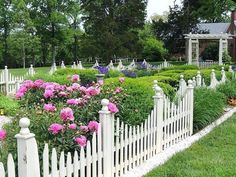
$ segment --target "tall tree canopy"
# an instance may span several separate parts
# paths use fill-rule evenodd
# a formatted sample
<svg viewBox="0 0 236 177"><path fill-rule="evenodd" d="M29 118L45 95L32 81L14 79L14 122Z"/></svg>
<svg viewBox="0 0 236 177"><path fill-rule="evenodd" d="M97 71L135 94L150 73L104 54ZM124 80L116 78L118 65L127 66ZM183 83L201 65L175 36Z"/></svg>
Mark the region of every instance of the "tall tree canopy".
<svg viewBox="0 0 236 177"><path fill-rule="evenodd" d="M131 0L127 1L121 0L105 0L95 1L85 0L81 0L85 15L84 18L84 27L87 34L88 39L92 41L96 45L97 51L97 55L103 59L107 61L115 57L126 56L135 56L139 55L139 47L137 42L138 40L138 34L137 30L143 27L145 21L147 0Z"/></svg>

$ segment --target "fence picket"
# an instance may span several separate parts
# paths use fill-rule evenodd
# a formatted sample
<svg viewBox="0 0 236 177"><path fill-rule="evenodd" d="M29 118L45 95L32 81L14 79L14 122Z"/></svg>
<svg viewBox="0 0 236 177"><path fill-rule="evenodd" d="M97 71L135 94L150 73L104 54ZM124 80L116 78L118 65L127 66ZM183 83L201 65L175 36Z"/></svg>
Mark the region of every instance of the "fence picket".
<svg viewBox="0 0 236 177"><path fill-rule="evenodd" d="M15 177L15 164L13 159L12 154L9 154L8 156L7 163L7 167L8 177Z"/></svg>
<svg viewBox="0 0 236 177"><path fill-rule="evenodd" d="M85 160L85 156L84 149L85 148L81 147L80 154L80 177L85 177L85 162L86 164Z"/></svg>
<svg viewBox="0 0 236 177"><path fill-rule="evenodd" d="M72 177L72 173L73 169L72 162L71 154L69 151L67 155L66 168L66 177Z"/></svg>
<svg viewBox="0 0 236 177"><path fill-rule="evenodd" d="M57 153L55 148L53 148L51 158L51 176L54 177L60 177L58 175L57 160Z"/></svg>
<svg viewBox="0 0 236 177"><path fill-rule="evenodd" d="M48 144L45 144L43 152L43 177L48 177L49 175L49 155Z"/></svg>
<svg viewBox="0 0 236 177"><path fill-rule="evenodd" d="M94 131L92 141L92 173L93 171L92 176L95 177L97 176L97 149L96 151L97 145L97 141L96 134Z"/></svg>
<svg viewBox="0 0 236 177"><path fill-rule="evenodd" d="M65 156L63 150L60 155L59 166L59 171L60 177L65 177L66 176L65 163Z"/></svg>
<svg viewBox="0 0 236 177"><path fill-rule="evenodd" d="M74 161L73 168L73 176L75 177L79 177L79 163L78 158L79 160L78 153L77 151L74 152L73 163Z"/></svg>
<svg viewBox="0 0 236 177"><path fill-rule="evenodd" d="M5 177L5 170L2 162L0 162L0 177Z"/></svg>

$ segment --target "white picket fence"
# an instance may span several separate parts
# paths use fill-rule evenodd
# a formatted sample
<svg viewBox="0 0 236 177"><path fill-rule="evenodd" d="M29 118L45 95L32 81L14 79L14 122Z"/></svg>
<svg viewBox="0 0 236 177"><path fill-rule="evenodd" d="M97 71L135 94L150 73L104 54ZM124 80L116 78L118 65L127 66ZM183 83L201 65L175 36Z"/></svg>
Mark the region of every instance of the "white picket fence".
<svg viewBox="0 0 236 177"><path fill-rule="evenodd" d="M189 65L196 65L200 68L205 68L215 65L219 65L219 63L214 61L203 61L199 62L192 62L192 64L186 64Z"/></svg>
<svg viewBox="0 0 236 177"><path fill-rule="evenodd" d="M215 89L218 85L225 83L227 79L226 74L224 68L225 67L222 67L221 74L221 80L217 80L216 76L215 71L216 70L212 69L210 79L210 85L208 86L206 86L204 78L202 76L200 71L198 71L196 77L194 77L192 78L193 82L193 86L196 88L202 87L206 87L211 89ZM187 91L187 82L184 80L184 76L182 75L180 75L179 88L177 92L177 97L181 97L184 96L185 92Z"/></svg>
<svg viewBox="0 0 236 177"><path fill-rule="evenodd" d="M188 83L187 91L184 97L176 104L171 102L164 94L161 88L157 85L157 81L154 81L154 107L147 119L141 125L135 126L128 125L116 118L108 109L109 100L105 99L102 100L102 109L99 113L100 127L98 133L94 133L92 140L87 142L87 146L79 151L75 151L73 157L70 152L65 156L64 152L57 152L54 147L51 152L46 143L43 153L42 177L47 177L118 177L122 176L135 167L142 165L149 159L164 150L179 142L187 137L192 135L193 131L193 83L190 79ZM28 118L22 118L19 123L21 128L20 133L16 135L17 140L18 162L18 177L40 177L40 170L37 144L33 134L28 129L30 123ZM14 162L10 153L7 166L8 177L15 177L15 173ZM0 177L6 177L5 171L2 163L0 163Z"/></svg>
<svg viewBox="0 0 236 177"><path fill-rule="evenodd" d="M20 86L20 83L22 83L24 79L24 77L22 76L13 76L11 73L10 74L8 69L7 66L5 66L5 69L1 71L0 76L0 91L1 93L5 93L7 95L16 93L16 90L18 90Z"/></svg>

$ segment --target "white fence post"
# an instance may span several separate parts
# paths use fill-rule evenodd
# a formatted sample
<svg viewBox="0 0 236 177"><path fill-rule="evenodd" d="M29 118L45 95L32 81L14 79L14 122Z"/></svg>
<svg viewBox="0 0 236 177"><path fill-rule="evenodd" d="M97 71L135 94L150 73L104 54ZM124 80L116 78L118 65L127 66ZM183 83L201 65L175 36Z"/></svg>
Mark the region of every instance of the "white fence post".
<svg viewBox="0 0 236 177"><path fill-rule="evenodd" d="M113 152L114 144L114 140L113 142L114 136L114 114L111 113L108 109L109 100L105 99L104 98L101 102L102 106L102 110L100 111L99 112L99 117L101 125L102 140L103 158L104 158L103 163L103 172L104 172L103 176L106 177L112 177L113 175L113 170L114 160L113 162L114 156Z"/></svg>
<svg viewBox="0 0 236 177"><path fill-rule="evenodd" d="M190 129L190 133L189 137L190 136L193 134L193 114L194 98L194 87L193 82L192 80L188 80L188 88L187 88L188 90L188 94L189 98L188 96L189 106L190 116L189 120L190 126L189 124Z"/></svg>
<svg viewBox="0 0 236 177"><path fill-rule="evenodd" d="M202 77L200 71L197 72L196 81L196 85L197 87L201 87L202 85Z"/></svg>
<svg viewBox="0 0 236 177"><path fill-rule="evenodd" d="M27 118L23 118L19 120L19 125L21 128L20 132L15 137L17 138L17 142L18 166L18 176L21 177L40 177L40 169L39 162L38 149L34 134L30 132L29 128L28 128L30 124L30 120Z"/></svg>
<svg viewBox="0 0 236 177"><path fill-rule="evenodd" d="M31 77L32 76L36 73L35 72L32 64L31 63L28 73Z"/></svg>
<svg viewBox="0 0 236 177"><path fill-rule="evenodd" d="M5 89L5 94L8 95L9 91L9 77L8 79L9 75L9 72L7 67L6 65L4 71L4 75Z"/></svg>
<svg viewBox="0 0 236 177"><path fill-rule="evenodd" d="M226 76L225 71L223 66L221 72L222 78L221 79L221 83L225 83L227 79Z"/></svg>
<svg viewBox="0 0 236 177"><path fill-rule="evenodd" d="M61 67L62 69L66 68L63 60L61 63Z"/></svg>
<svg viewBox="0 0 236 177"><path fill-rule="evenodd" d="M218 82L216 78L215 71L213 68L211 74L210 86L209 87L213 89L218 85Z"/></svg>
<svg viewBox="0 0 236 177"><path fill-rule="evenodd" d="M161 88L157 85L157 81L155 79L154 84L154 86L155 96L153 96L154 102L154 106L156 106L156 111L157 109L155 120L156 118L157 125L156 130L157 128L157 135L156 139L157 145L157 153L162 151L163 135L163 107L164 101L163 92Z"/></svg>

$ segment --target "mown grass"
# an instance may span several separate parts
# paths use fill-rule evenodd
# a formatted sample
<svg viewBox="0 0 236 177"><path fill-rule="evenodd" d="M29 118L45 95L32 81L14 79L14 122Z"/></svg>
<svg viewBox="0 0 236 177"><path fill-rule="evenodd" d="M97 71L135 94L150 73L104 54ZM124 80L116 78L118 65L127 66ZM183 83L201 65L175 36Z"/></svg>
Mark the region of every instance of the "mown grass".
<svg viewBox="0 0 236 177"><path fill-rule="evenodd" d="M178 154L171 158L168 162L161 166L155 169L143 177L236 177L236 172L235 168L236 164L236 137L235 139L236 131L236 114L232 118L214 130L208 135L185 151Z"/></svg>

